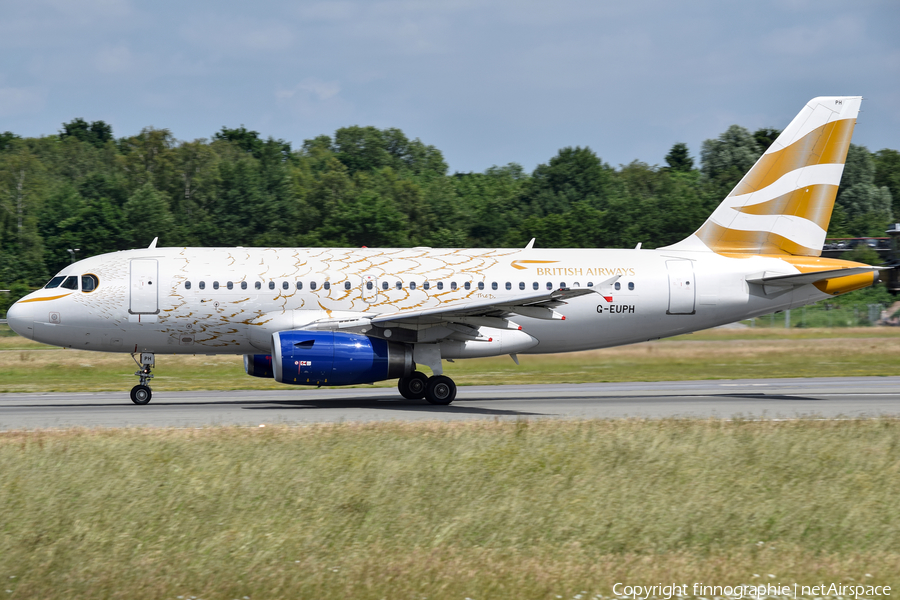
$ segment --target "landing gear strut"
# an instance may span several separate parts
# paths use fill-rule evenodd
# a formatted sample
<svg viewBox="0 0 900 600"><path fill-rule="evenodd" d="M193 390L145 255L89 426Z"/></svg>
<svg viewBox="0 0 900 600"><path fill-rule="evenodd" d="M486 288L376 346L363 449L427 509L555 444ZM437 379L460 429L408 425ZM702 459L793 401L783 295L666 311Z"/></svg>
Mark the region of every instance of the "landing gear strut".
<svg viewBox="0 0 900 600"><path fill-rule="evenodd" d="M152 392L149 386L149 382L154 376L151 372L151 367L155 366L155 355L152 353L140 353L140 362L133 353L132 357L140 369L133 374L139 377L140 383L132 388L130 395L133 402L139 405L145 405L149 403L152 397Z"/></svg>
<svg viewBox="0 0 900 600"><path fill-rule="evenodd" d="M403 397L409 399L424 399L431 404L440 405L448 405L456 398L457 387L453 380L443 375L436 375L429 378L421 372L415 371L408 376L400 379L398 383L398 389Z"/></svg>

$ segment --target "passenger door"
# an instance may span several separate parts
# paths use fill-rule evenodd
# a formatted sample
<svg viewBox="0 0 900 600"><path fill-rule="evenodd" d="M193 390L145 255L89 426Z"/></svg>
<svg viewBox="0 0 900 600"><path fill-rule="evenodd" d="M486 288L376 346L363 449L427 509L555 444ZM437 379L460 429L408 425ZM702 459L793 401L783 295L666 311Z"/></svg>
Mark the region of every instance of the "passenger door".
<svg viewBox="0 0 900 600"><path fill-rule="evenodd" d="M130 265L130 296L129 313L134 314L159 314L158 301L158 261L154 259L132 259Z"/></svg>
<svg viewBox="0 0 900 600"><path fill-rule="evenodd" d="M666 263L668 272L669 292L669 302L667 314L695 314L695 285L693 269L693 262L689 260L668 260Z"/></svg>

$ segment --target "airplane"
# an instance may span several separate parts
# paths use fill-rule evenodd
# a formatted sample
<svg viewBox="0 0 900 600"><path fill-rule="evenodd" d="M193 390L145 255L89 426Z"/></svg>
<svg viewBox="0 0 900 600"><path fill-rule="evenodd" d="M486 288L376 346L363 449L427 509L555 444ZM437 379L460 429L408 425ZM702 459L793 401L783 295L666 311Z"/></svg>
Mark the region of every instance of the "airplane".
<svg viewBox="0 0 900 600"><path fill-rule="evenodd" d="M400 248L158 248L156 239L148 248L101 254L66 266L41 289L19 300L8 311L8 323L16 333L39 342L68 348L130 354L139 368L130 399L139 406L149 403L156 354L243 354L246 374L292 385L325 386L358 385L397 378L401 396L443 406L455 400L458 386L443 373L442 361L506 355L557 353L625 345L677 335L797 307L876 283L878 267L820 256L862 97L816 97L805 106L698 230L675 245L652 249L559 249L517 248L472 249Z"/></svg>

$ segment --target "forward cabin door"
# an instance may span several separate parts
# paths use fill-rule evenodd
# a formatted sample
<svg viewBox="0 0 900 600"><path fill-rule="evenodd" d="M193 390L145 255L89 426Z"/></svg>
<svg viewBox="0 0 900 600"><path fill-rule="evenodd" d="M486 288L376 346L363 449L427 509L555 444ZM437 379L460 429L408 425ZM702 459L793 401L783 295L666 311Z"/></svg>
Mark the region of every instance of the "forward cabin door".
<svg viewBox="0 0 900 600"><path fill-rule="evenodd" d="M158 261L154 259L132 259L130 265L130 299L129 312L133 314L158 314Z"/></svg>
<svg viewBox="0 0 900 600"><path fill-rule="evenodd" d="M695 285L693 267L693 261L687 260L670 260L666 262L668 274L669 290L669 301L667 314L695 314Z"/></svg>

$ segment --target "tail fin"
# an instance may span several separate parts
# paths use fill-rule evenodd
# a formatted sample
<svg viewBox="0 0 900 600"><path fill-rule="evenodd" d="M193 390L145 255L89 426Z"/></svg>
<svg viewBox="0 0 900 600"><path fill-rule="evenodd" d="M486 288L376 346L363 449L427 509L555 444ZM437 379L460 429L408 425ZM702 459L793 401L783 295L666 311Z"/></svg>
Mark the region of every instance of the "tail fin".
<svg viewBox="0 0 900 600"><path fill-rule="evenodd" d="M685 250L704 250L722 253L820 256L862 97L816 97L807 104L718 207L699 230L684 240L667 248Z"/></svg>

